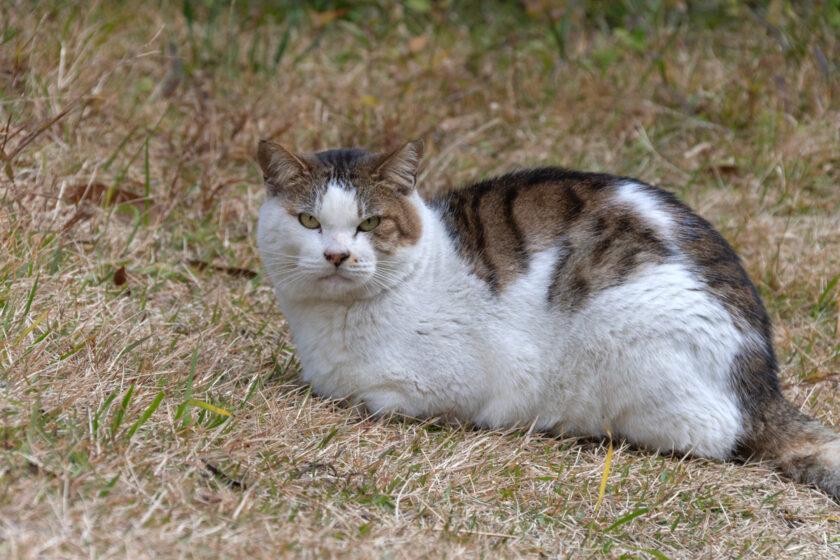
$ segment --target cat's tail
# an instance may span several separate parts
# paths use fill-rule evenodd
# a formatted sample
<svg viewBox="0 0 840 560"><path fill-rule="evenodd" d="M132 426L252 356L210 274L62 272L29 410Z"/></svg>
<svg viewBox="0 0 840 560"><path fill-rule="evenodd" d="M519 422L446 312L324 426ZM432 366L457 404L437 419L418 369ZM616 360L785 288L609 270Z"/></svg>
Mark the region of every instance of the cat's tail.
<svg viewBox="0 0 840 560"><path fill-rule="evenodd" d="M801 412L783 397L780 392L771 396L752 412L746 435L742 442L741 454L755 458L770 460L784 473L799 482L813 485L824 490L840 501L840 436L814 419Z"/></svg>

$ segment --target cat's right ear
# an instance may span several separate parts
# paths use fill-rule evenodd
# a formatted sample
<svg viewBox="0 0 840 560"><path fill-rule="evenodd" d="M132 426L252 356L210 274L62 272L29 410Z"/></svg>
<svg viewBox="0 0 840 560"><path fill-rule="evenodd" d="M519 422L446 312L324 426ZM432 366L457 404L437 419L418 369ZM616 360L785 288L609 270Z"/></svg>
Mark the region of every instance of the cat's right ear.
<svg viewBox="0 0 840 560"><path fill-rule="evenodd" d="M304 159L278 144L265 140L260 140L258 147L257 158L263 174L266 187L273 192L281 192L286 184L299 176L309 174L311 169Z"/></svg>
<svg viewBox="0 0 840 560"><path fill-rule="evenodd" d="M408 194L414 189L419 165L423 154L423 139L418 139L407 143L392 152L378 155L380 160L373 171L373 175L386 179L396 186L399 193Z"/></svg>

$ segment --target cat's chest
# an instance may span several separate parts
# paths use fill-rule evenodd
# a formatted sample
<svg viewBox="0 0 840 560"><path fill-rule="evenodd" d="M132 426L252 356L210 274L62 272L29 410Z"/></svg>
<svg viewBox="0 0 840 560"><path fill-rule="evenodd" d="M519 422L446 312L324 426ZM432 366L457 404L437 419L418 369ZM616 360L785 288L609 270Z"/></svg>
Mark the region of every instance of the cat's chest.
<svg viewBox="0 0 840 560"><path fill-rule="evenodd" d="M405 347L410 344L406 339L405 325L400 323L398 315L391 310L385 310L362 304L342 306L324 304L295 310L287 313L298 353L303 363L304 377L313 380L317 378L355 377L386 369L393 369L405 361Z"/></svg>
<svg viewBox="0 0 840 560"><path fill-rule="evenodd" d="M291 324L294 337L299 353L320 357L323 362L345 362L352 361L365 354L367 349L372 343L372 333L365 316L348 307L321 305L314 305L309 308L297 310L297 312L287 314Z"/></svg>
<svg viewBox="0 0 840 560"><path fill-rule="evenodd" d="M453 378L468 379L481 368L481 357L488 353L479 346L475 328L483 322L469 321L459 305L436 305L436 298L398 297L344 306L320 304L285 310L301 362L303 380L312 384L318 392L341 397L375 386L409 382L413 387L425 390L444 379L448 385Z"/></svg>

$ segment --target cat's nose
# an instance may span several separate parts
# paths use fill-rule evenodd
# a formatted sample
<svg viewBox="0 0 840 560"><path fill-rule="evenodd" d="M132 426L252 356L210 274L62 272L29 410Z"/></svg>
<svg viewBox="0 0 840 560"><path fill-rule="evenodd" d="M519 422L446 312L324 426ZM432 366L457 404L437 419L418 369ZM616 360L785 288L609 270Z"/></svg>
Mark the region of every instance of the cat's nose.
<svg viewBox="0 0 840 560"><path fill-rule="evenodd" d="M326 260L338 267L350 256L350 252L337 252L325 251L324 256Z"/></svg>

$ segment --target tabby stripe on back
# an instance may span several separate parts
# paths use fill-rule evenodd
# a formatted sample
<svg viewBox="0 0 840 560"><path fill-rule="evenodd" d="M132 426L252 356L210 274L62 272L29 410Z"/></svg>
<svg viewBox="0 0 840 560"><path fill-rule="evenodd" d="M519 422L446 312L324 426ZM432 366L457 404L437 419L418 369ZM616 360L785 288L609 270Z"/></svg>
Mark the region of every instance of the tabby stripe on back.
<svg viewBox="0 0 840 560"><path fill-rule="evenodd" d="M604 175L545 168L518 172L482 182L439 199L437 203L462 256L472 265L474 274L486 282L492 293L499 294L520 275L527 272L531 254L550 249L557 250L557 259L547 295L548 303L571 311L580 307L592 293L620 284L635 270L644 263L663 262L674 253L632 208L623 206L614 197L616 191L628 183L624 180Z"/></svg>
<svg viewBox="0 0 840 560"><path fill-rule="evenodd" d="M525 237L517 221L513 210L515 202L519 194L519 190L509 188L506 193L504 199L504 214L506 217L507 224L515 240L515 253L518 266L521 271L526 271L528 267L528 260L529 256L526 248Z"/></svg>

